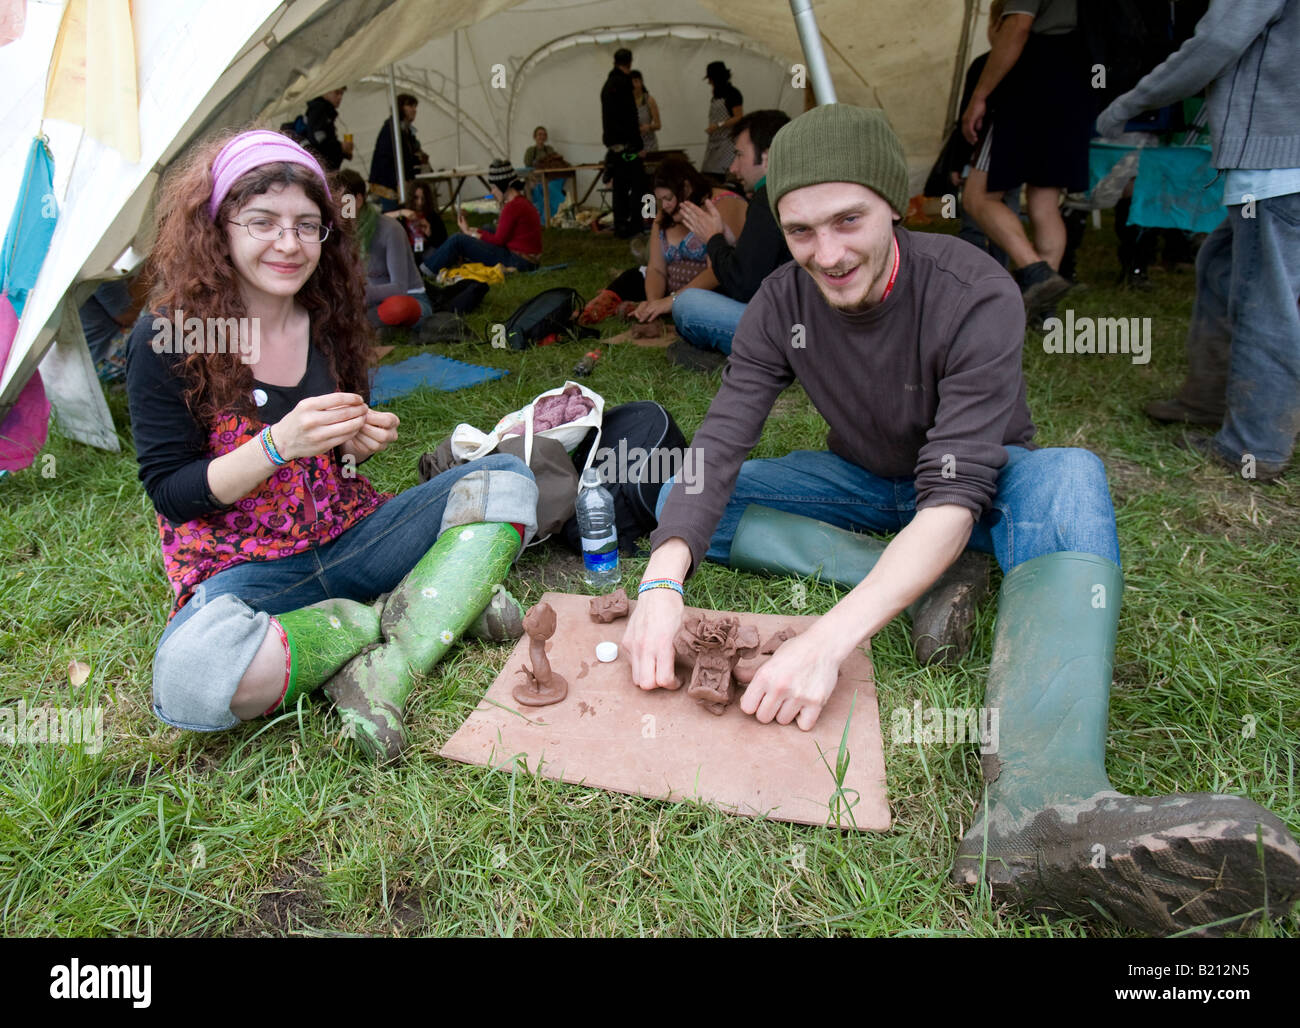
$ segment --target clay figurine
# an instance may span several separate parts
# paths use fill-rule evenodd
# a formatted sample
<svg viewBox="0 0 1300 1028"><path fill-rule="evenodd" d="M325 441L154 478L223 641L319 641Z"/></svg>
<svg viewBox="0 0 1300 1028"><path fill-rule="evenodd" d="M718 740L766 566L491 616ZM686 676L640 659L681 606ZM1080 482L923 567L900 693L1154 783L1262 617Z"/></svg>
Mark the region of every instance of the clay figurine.
<svg viewBox="0 0 1300 1028"><path fill-rule="evenodd" d="M530 608L524 618L523 627L530 640L529 655L533 668L523 667L518 671L526 679L512 689L512 696L518 703L528 706L544 706L562 701L567 695L567 681L551 668L546 652L546 643L556 631L557 619L554 609L547 603L540 603Z"/></svg>
<svg viewBox="0 0 1300 1028"><path fill-rule="evenodd" d="M752 625L742 625L737 617L700 612L688 614L675 640L675 650L679 663L691 669L688 694L713 714L721 716L734 697L735 682L732 673L738 661L755 655L759 648L759 631Z"/></svg>
<svg viewBox="0 0 1300 1028"><path fill-rule="evenodd" d="M764 642L756 655L737 662L733 670L733 677L739 685L748 686L767 659L771 655L787 640L799 634L793 626L786 626L776 632Z"/></svg>
<svg viewBox="0 0 1300 1028"><path fill-rule="evenodd" d="M593 621L598 623L607 624L619 618L626 617L629 612L629 601L624 589L620 588L610 594L594 597L590 601L590 615Z"/></svg>

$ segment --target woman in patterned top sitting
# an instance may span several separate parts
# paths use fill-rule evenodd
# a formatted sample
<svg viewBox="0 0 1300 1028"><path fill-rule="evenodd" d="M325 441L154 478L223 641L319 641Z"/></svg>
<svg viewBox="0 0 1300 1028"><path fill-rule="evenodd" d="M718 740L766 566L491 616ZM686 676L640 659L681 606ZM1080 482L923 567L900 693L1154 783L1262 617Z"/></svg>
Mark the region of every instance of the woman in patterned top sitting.
<svg viewBox="0 0 1300 1028"><path fill-rule="evenodd" d="M585 324L593 324L620 310L644 323L671 313L673 299L681 290L692 288L715 289L719 283L708 265L706 247L708 241L695 237L681 220L681 204L688 200L703 206L713 205L723 219L725 235L733 242L743 228L747 207L745 200L734 192L711 184L688 161L672 157L660 165L654 177L654 191L659 212L650 241L649 259L643 275L640 268L628 269L588 304L580 319Z"/></svg>
<svg viewBox="0 0 1300 1028"><path fill-rule="evenodd" d="M128 393L141 479L156 510L164 564L175 601L153 663L154 712L176 728L211 732L296 707L298 698L325 684L352 738L375 758L394 759L406 744L402 713L416 672L426 672L486 607L535 523L536 486L526 465L505 454L466 464L395 496L376 491L356 467L397 440L398 418L368 406L371 343L354 228L315 158L283 134L260 130L212 138L197 145L165 181L158 200L158 229L150 260L152 318L138 321L129 349Z"/></svg>

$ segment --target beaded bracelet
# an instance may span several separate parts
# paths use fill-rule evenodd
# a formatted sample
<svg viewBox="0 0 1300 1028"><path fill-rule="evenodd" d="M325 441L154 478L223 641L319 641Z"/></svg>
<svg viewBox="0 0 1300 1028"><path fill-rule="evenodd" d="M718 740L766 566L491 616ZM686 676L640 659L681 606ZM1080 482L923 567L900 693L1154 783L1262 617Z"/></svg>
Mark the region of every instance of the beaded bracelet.
<svg viewBox="0 0 1300 1028"><path fill-rule="evenodd" d="M682 583L676 580L668 578L663 578L643 581L638 588L638 595L654 589L670 589L674 591L684 598L684 589Z"/></svg>
<svg viewBox="0 0 1300 1028"><path fill-rule="evenodd" d="M271 428L268 424L258 436L265 455L271 463L277 466L283 466L290 462L282 457L275 445L271 432Z"/></svg>

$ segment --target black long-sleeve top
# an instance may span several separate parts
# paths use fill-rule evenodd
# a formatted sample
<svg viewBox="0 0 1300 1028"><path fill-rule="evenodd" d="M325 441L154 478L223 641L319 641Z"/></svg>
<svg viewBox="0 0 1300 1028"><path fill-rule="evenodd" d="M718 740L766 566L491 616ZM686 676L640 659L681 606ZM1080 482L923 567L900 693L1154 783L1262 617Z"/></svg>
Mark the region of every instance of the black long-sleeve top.
<svg viewBox="0 0 1300 1028"><path fill-rule="evenodd" d="M791 259L784 236L770 208L764 181L757 189L747 211L745 223L735 245L729 245L721 233L713 235L707 242L707 251L714 273L721 285L721 291L732 299L745 303L750 301L766 276Z"/></svg>
<svg viewBox="0 0 1300 1028"><path fill-rule="evenodd" d="M601 90L603 144L607 147L622 145L636 151L641 150L641 132L631 76L616 67L610 73Z"/></svg>

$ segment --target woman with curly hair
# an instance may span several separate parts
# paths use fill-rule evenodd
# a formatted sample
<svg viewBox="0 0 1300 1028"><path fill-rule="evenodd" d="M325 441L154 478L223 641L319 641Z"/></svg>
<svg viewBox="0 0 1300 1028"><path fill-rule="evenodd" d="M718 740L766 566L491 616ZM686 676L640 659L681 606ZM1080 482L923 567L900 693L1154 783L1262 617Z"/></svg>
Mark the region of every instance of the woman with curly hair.
<svg viewBox="0 0 1300 1028"><path fill-rule="evenodd" d="M258 130L206 140L166 180L159 196L157 237L149 262L151 319L138 322L129 350L128 393L141 480L156 509L164 563L176 600L153 662L154 713L180 728L212 732L295 706L298 698L325 684L354 740L375 757L393 760L405 746L404 707L416 672L426 672L481 614L535 526L536 487L527 466L511 456L496 455L458 467L396 496L376 491L356 468L397 440L398 418L368 406L371 330L365 318L364 282L353 232L316 158L281 133Z"/></svg>

